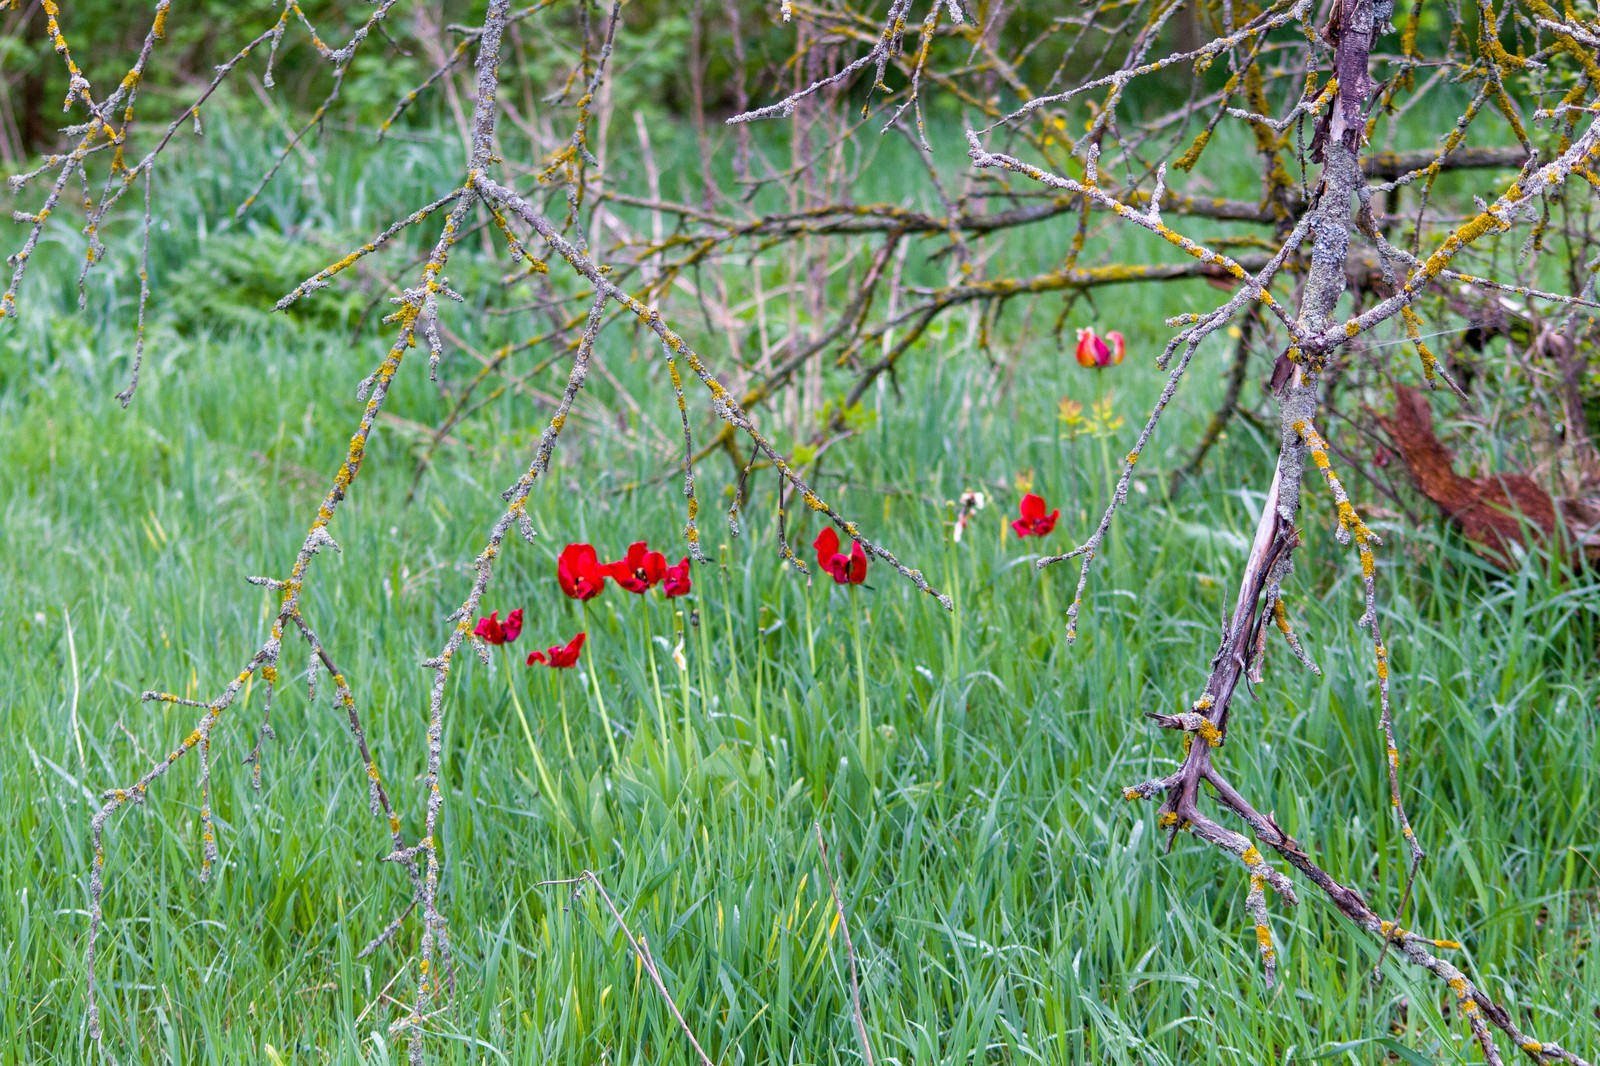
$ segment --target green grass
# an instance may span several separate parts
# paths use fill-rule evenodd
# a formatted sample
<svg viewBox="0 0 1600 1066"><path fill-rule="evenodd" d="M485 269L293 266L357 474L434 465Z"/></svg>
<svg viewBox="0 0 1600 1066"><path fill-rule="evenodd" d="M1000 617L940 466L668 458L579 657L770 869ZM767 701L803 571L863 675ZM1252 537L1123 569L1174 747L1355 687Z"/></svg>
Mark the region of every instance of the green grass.
<svg viewBox="0 0 1600 1066"><path fill-rule="evenodd" d="M589 607L590 656L621 753L615 764L581 677L523 669L519 654L569 638L585 621L556 587L553 558L566 541L679 543L682 501L668 449L651 444L645 418L671 439L676 413L654 349L614 329L600 352L616 383L593 378L552 471L529 500L539 542L509 544L485 604L528 611L517 663L459 660L447 689L443 897L460 967L455 1003L430 1023L443 1062L692 1063L675 1023L597 899L538 883L593 868L650 946L689 1025L718 1064L858 1062L845 963L810 827L823 825L861 956L865 1014L879 1062L1098 1063L1474 1061L1463 1027L1440 1017L1449 992L1393 963L1381 987L1368 978L1377 949L1305 887L1300 908L1273 907L1282 980L1263 990L1240 867L1185 836L1163 855L1151 810L1118 796L1177 757L1177 744L1140 717L1197 697L1270 463L1271 443L1241 425L1176 501L1161 486L1219 394L1227 348L1205 347L1093 581L1078 646L1061 639L1075 569L1033 570L1029 545L1001 535L1024 471L1064 514L1046 548L1062 550L1097 518L1104 474L1097 442L1058 438L1057 399L1092 400L1095 383L1034 327L1022 361L993 369L951 329L933 335L859 435L826 451L815 477L822 491L957 601L950 614L879 566L854 594L786 572L777 556L769 472L735 541L716 523L733 470L718 456L701 465L709 565L688 600L643 603L613 588ZM239 165L171 186L156 250L158 306L144 388L129 411L118 408L131 316L126 272L91 288L89 314L67 316L75 246L65 226L23 295L29 318L0 337L0 632L0 856L1 1062L84 1062L87 823L99 788L128 782L193 727L190 710L137 701L148 687L209 698L260 644L275 600L242 578L285 572L358 414L355 387L383 354L381 335L346 331L364 301L330 292L292 321L258 310L309 271L450 179L423 147L383 172L310 191L281 180L256 227L221 227L259 162L214 124ZM242 765L263 706L258 685L232 707L216 733L215 802L223 864L200 886L197 769L188 759L108 831L104 997L109 1037L125 1062L399 1062L388 1028L415 985L416 922L370 960L354 955L407 901L338 708L288 682L277 700L261 793ZM1595 669L1600 587L1533 560L1502 577L1441 531L1378 524L1408 802L1430 856L1418 889L1417 929L1462 940L1464 965L1540 1034L1581 1052L1599 1045L1600 681ZM343 551L318 557L305 609L350 678L409 839L419 834L428 675L505 487L524 466L547 409L515 395L461 428L408 505L417 438L386 424L333 531ZM1310 502L1290 609L1324 676L1308 675L1275 643L1266 682L1237 704L1221 762L1243 792L1384 912L1397 906L1403 850L1389 814L1370 649L1359 631L1360 572L1320 492ZM1102 297L1100 322L1130 334L1130 361L1109 375L1125 442L1159 387L1160 320L1208 291L1167 287ZM413 354L387 409L412 422L435 423L447 409ZM996 497L961 544L950 543L947 501L971 487ZM556 794L543 791L507 693L520 688ZM522 329L449 309L453 326L484 345ZM686 303L676 314L712 360L723 354ZM499 268L463 259L452 279L488 288ZM1050 267L1047 231L1008 253ZM285 677L305 670L304 649L289 641ZM685 671L670 653L683 626Z"/></svg>

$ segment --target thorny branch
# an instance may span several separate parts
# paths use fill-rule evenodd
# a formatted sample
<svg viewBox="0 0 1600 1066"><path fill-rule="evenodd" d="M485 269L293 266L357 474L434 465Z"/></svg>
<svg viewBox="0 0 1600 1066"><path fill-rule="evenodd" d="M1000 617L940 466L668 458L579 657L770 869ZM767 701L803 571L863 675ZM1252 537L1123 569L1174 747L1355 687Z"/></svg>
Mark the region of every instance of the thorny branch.
<svg viewBox="0 0 1600 1066"><path fill-rule="evenodd" d="M1335 90L1312 143L1312 160L1323 164L1319 186L1285 250L1309 237L1311 245L1295 321L1282 320L1289 339L1272 382L1281 422L1280 454L1231 614L1227 619L1204 691L1188 713L1151 715L1162 726L1184 732L1185 758L1175 772L1125 789L1127 799L1162 798L1160 824L1173 836L1182 829L1238 857L1251 879L1248 897L1268 986L1276 980L1276 955L1268 922L1265 889L1272 888L1291 906L1298 901L1293 888L1244 835L1225 829L1200 810L1200 783L1211 785L1216 803L1242 820L1261 841L1312 881L1341 912L1414 964L1441 978L1454 993L1488 1062L1502 1061L1490 1028L1499 1030L1536 1061L1585 1062L1577 1054L1522 1032L1510 1014L1460 971L1430 950L1457 946L1406 931L1401 924L1424 853L1403 805L1386 648L1381 635L1375 585L1374 536L1358 515L1330 465L1326 444L1314 428L1318 379L1333 353L1359 334L1406 311L1454 257L1487 234L1509 230L1512 220L1600 158L1600 122L1594 123L1551 163L1533 170L1449 236L1426 259L1403 257L1410 271L1392 294L1336 326L1335 308L1347 285L1352 207L1358 196L1368 205L1359 155L1368 135L1367 109L1378 87L1369 74L1372 48L1393 11L1383 0L1336 0L1323 35L1334 48ZM1412 858L1395 920L1383 919L1359 892L1338 882L1269 816L1260 814L1219 772L1212 754L1228 737L1228 715L1239 681L1259 667L1266 614L1271 613L1292 642L1280 593L1292 570L1291 553L1302 543L1296 523L1307 457L1323 474L1337 506L1340 541L1356 540L1365 588L1365 608L1359 621L1373 642L1392 805ZM1237 298L1209 316L1186 316L1164 359L1182 342L1187 348L1124 468L1115 494L1091 540L1068 554L1040 560L1039 566L1082 555L1079 587L1067 615L1071 639L1090 565L1125 494L1132 471L1193 350L1194 340L1232 318L1241 301ZM1214 258L1208 250L1166 228L1155 210L1143 212L1097 189L1096 145L1086 151L1086 176L1080 183L984 150L976 133L968 135L976 165L999 166L1091 199L1123 219L1151 230L1196 258ZM1264 278L1252 278L1235 265L1229 268L1251 297L1277 312Z"/></svg>

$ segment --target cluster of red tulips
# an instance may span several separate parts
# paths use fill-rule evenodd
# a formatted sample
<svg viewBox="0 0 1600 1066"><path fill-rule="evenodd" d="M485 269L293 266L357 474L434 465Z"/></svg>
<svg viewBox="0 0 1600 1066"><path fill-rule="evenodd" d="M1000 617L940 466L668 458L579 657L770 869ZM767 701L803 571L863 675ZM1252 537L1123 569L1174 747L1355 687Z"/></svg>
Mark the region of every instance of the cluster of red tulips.
<svg viewBox="0 0 1600 1066"><path fill-rule="evenodd" d="M660 584L667 599L686 595L692 588L688 556L670 566L662 553L649 549L645 540L630 545L623 559L602 564L593 545L585 543L567 545L558 559L558 582L568 597L584 601L597 597L603 590L608 577L627 591L641 595Z"/></svg>
<svg viewBox="0 0 1600 1066"><path fill-rule="evenodd" d="M684 557L678 564L669 565L661 552L649 550L646 540L629 545L625 558L602 564L592 544L567 544L558 559L557 578L562 591L571 598L585 602L602 593L608 578L627 591L641 595L659 584L667 598L681 597L691 591L692 585L688 558ZM499 646L515 642L523 629L523 612L521 608L510 611L504 620L499 619L498 610L478 619L473 632L487 644ZM565 644L530 652L526 659L527 666L539 664L558 669L575 667L586 638L586 632L580 632Z"/></svg>
<svg viewBox="0 0 1600 1066"><path fill-rule="evenodd" d="M688 556L670 566L662 552L649 549L646 540L632 543L622 559L602 564L592 543L568 543L558 558L557 577L562 590L568 597L585 602L601 594L609 578L626 591L641 595L659 585L667 599L685 596L692 588ZM813 542L818 567L840 585L864 585L869 560L860 542L853 540L849 554L842 553L840 537L832 526L824 526ZM1123 362L1126 340L1119 331L1109 331L1103 337L1090 327L1077 332L1076 360L1085 368L1102 369ZM1048 510L1045 498L1029 492L1020 500L1019 517L1010 523L1018 538L1050 535L1057 523L1059 510ZM485 642L496 646L514 642L522 631L522 610L512 610L503 622L496 611L478 620L474 633ZM580 632L567 644L529 653L527 665L542 664L555 668L568 668L576 664L587 634Z"/></svg>
<svg viewBox="0 0 1600 1066"><path fill-rule="evenodd" d="M515 642L523 629L523 612L520 608L510 611L504 620L499 619L497 611L479 618L474 629L474 634L486 644L501 646ZM526 660L528 666L538 663L557 668L568 668L575 665L587 634L580 632L565 645L556 645L544 650L536 650L530 653Z"/></svg>
<svg viewBox="0 0 1600 1066"><path fill-rule="evenodd" d="M670 566L662 552L651 550L645 540L631 544L622 559L602 564L592 543L567 544L558 559L557 578L562 591L569 597L584 602L600 595L609 579L628 592L640 595L659 585L667 599L685 596L692 588L688 556ZM860 542L853 540L848 555L841 551L841 540L834 528L825 525L813 542L818 567L840 585L864 585L869 560ZM1076 359L1085 368L1101 369L1122 363L1126 344L1121 333L1113 330L1102 336L1091 328L1078 329ZM1057 524L1060 509L1050 510L1043 496L1027 492L1020 501L1018 518L1010 523L1018 538L1049 535ZM498 646L516 641L523 625L523 611L517 608L500 621L497 611L479 619L474 632L484 642ZM567 643L529 653L527 665L543 664L556 669L575 666L587 634L581 631Z"/></svg>

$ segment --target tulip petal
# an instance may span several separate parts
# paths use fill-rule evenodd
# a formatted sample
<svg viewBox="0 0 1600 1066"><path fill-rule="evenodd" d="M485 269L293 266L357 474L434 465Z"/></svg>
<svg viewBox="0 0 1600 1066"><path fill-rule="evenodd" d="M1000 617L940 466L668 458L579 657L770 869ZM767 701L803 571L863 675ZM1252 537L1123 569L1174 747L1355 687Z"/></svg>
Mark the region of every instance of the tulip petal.
<svg viewBox="0 0 1600 1066"><path fill-rule="evenodd" d="M1077 342L1075 354L1078 363L1085 368L1094 368L1098 366L1095 356L1095 345L1100 340L1091 328L1079 328L1077 332Z"/></svg>
<svg viewBox="0 0 1600 1066"><path fill-rule="evenodd" d="M830 526L824 526L813 542L813 547L817 553L818 567L827 571L831 559L838 554L840 543L837 532Z"/></svg>
<svg viewBox="0 0 1600 1066"><path fill-rule="evenodd" d="M493 645L499 645L505 642L505 635L503 627L497 617L498 610L485 617L480 618L474 628L474 634L486 643Z"/></svg>
<svg viewBox="0 0 1600 1066"><path fill-rule="evenodd" d="M553 668L569 668L575 665L578 660L581 649L586 639L586 632L580 632L563 647L551 647L550 652L550 663Z"/></svg>
<svg viewBox="0 0 1600 1066"><path fill-rule="evenodd" d="M585 601L596 596L603 590L607 570L599 564L596 551L591 544L567 544L558 559L558 581L564 593L569 597Z"/></svg>
<svg viewBox="0 0 1600 1066"><path fill-rule="evenodd" d="M686 555L679 563L667 568L665 572L663 590L666 598L673 598L688 594L692 589L689 560Z"/></svg>

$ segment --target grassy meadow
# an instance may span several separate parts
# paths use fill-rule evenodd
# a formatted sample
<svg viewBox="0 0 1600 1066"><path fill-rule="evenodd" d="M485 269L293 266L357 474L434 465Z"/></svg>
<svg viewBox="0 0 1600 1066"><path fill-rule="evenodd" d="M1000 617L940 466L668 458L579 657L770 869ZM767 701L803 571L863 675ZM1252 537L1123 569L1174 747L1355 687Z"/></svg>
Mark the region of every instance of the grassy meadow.
<svg viewBox="0 0 1600 1066"><path fill-rule="evenodd" d="M1173 764L1180 744L1141 717L1198 697L1274 454L1274 442L1238 421L1200 477L1169 498L1166 481L1220 397L1231 347L1209 341L1159 433L1091 585L1077 646L1062 639L1076 565L1034 570L1037 550L1063 551L1093 527L1109 473L1159 390L1163 317L1217 302L1213 289L1169 286L1108 290L1071 320L1126 332L1130 359L1097 380L1048 336L1054 306L1010 319L997 362L975 347L964 315L938 327L845 438L807 468L821 492L956 601L949 613L877 564L857 590L788 573L778 555L772 474L759 475L737 540L719 520L737 470L719 454L699 466L707 554L687 599L636 598L612 586L584 612L557 589L554 558L568 541L591 541L612 558L637 538L683 555L676 410L658 350L620 323L609 332L552 470L529 499L537 543L509 540L484 605L527 613L514 656L460 657L447 688L443 900L458 963L456 999L428 1022L439 1062L678 1065L695 1056L598 896L540 883L593 869L651 950L688 1026L718 1065L858 1063L847 961L812 829L819 822L849 915L874 1060L888 1064L1454 1063L1479 1060L1444 988L1389 961L1381 985L1370 979L1377 948L1306 887L1296 909L1271 901L1282 964L1277 988L1263 988L1242 868L1184 834L1166 854L1152 812L1119 792ZM193 709L138 701L146 688L210 699L262 641L277 597L243 578L285 573L357 421L356 389L388 345L365 292L336 285L285 317L265 310L294 284L455 181L449 137L334 152L320 182L290 165L245 224L229 221L267 160L251 129L212 121L208 148L160 179L148 364L131 408L117 405L131 350L138 231L125 220L76 313L81 238L63 216L21 293L23 319L0 332L0 859L0 1064L89 1062L84 1016L89 822L100 789L127 784L193 728ZM255 684L217 727L213 784L221 863L202 887L197 764L187 759L108 828L104 1011L120 1062L389 1064L405 1057L390 1029L416 984L417 921L369 959L355 957L408 900L330 685L306 699L304 647L288 640L260 792L243 764L264 708ZM1533 557L1507 576L1441 529L1379 520L1381 604L1393 658L1407 802L1429 855L1408 926L1461 941L1460 963L1542 1034L1580 1052L1600 1047L1600 671L1600 586ZM566 377L562 359L464 422L416 480L424 433L448 411L419 351L408 357L355 487L313 569L305 610L348 676L409 840L421 833L428 673L481 546ZM1311 493L1289 609L1323 675L1306 673L1274 637L1265 682L1238 700L1221 766L1327 867L1388 911L1398 905L1404 848L1389 811L1370 644L1359 630L1361 574L1321 490ZM473 238L447 272L470 302L443 311L455 335L481 352L533 330L527 318L481 311L504 271ZM1124 425L1108 437L1063 435L1059 400L1091 404L1103 389ZM1021 479L1063 513L1042 544L1009 535ZM1050 270L1065 232L1036 227L1006 246L1019 270ZM521 658L587 630L584 670L528 669ZM726 351L687 300L664 309L715 365ZM971 488L993 499L957 543L950 501ZM900 199L891 147L857 198ZM458 386L477 366L451 341L443 377ZM803 547L818 527L797 507L789 533ZM943 139L940 160L960 167L965 146ZM711 429L703 394L692 394L698 432ZM556 353L518 355L518 374Z"/></svg>

